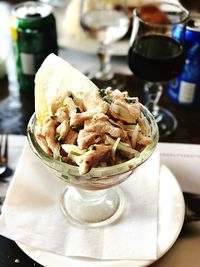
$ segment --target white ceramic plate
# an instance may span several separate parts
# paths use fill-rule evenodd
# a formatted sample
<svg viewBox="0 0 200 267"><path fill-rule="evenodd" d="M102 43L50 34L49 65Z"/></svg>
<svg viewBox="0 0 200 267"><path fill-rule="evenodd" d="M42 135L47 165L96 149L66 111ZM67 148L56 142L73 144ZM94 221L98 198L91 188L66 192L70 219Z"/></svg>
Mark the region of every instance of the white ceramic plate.
<svg viewBox="0 0 200 267"><path fill-rule="evenodd" d="M160 174L159 197L159 204L158 227L158 255L157 259L163 255L169 250L176 240L181 230L183 224L185 211L185 207L183 195L179 185L176 179L169 169L165 166L162 166ZM28 255L36 261L41 264L45 266L52 267L90 267L133 267L146 266L154 262L153 261L122 260L115 260L103 261L92 259L79 258L67 257L51 253L44 250L39 250L28 246L21 243L17 243L20 248Z"/></svg>

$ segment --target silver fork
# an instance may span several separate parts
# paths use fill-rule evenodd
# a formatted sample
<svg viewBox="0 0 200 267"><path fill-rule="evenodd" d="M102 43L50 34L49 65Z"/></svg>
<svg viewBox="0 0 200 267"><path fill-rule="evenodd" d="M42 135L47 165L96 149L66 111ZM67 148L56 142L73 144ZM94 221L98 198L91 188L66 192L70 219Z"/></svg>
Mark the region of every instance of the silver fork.
<svg viewBox="0 0 200 267"><path fill-rule="evenodd" d="M0 175L4 173L5 172L7 168L8 158L8 136L6 135L0 135Z"/></svg>

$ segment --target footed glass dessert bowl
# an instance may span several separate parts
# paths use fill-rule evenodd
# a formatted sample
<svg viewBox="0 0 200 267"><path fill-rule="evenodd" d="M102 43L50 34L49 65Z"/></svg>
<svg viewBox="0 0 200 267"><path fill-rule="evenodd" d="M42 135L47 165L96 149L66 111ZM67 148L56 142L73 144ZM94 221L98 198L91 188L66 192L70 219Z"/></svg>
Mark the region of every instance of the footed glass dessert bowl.
<svg viewBox="0 0 200 267"><path fill-rule="evenodd" d="M83 175L80 175L78 166L71 165L54 158L50 156L42 149L41 145L36 136L38 125L36 115L34 113L28 124L27 131L28 142L32 150L41 160L47 167L51 169L53 174L57 177L65 181L67 186L60 199L60 206L63 213L71 224L93 227L97 227L106 225L113 222L122 214L125 203L125 198L123 192L117 185L125 181L134 171L134 170L149 158L155 150L159 137L157 124L152 114L141 103L141 114L145 117L148 124L148 136L151 138L152 142L148 145L135 157L122 163L116 165L104 167L93 167L90 171Z"/></svg>

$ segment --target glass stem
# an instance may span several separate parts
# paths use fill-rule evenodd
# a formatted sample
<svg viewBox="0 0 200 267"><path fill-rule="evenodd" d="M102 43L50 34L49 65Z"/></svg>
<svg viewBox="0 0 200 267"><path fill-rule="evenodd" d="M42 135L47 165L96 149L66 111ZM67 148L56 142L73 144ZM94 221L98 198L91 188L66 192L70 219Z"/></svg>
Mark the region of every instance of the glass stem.
<svg viewBox="0 0 200 267"><path fill-rule="evenodd" d="M77 193L78 191L79 196L82 200L83 201L92 202L101 201L103 200L105 195L107 191L106 189L104 190L88 190L77 188L76 189Z"/></svg>
<svg viewBox="0 0 200 267"><path fill-rule="evenodd" d="M111 69L111 50L109 46L101 43L99 47L98 53L97 53L100 63L100 70L97 72L96 77L97 78L103 81L111 80L112 79L114 74L113 73Z"/></svg>
<svg viewBox="0 0 200 267"><path fill-rule="evenodd" d="M77 187L72 186L68 186L63 193L61 199L61 208L64 214L69 220L71 222L80 225L85 225L94 227L101 226L105 225L115 220L120 215L123 210L124 206L124 196L122 192L119 188L110 188L109 190L105 189L99 190L90 190L84 189Z"/></svg>
<svg viewBox="0 0 200 267"><path fill-rule="evenodd" d="M158 120L158 116L159 108L158 103L162 94L163 90L163 86L159 83L157 83L147 82L144 87L145 94L146 98L146 105L147 107L157 120Z"/></svg>

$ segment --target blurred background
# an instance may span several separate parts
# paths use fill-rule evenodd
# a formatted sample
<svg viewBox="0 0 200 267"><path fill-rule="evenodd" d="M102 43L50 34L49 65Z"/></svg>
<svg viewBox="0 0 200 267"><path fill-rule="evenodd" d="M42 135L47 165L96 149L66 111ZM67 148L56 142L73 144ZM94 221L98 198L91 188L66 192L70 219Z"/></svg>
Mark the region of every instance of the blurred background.
<svg viewBox="0 0 200 267"><path fill-rule="evenodd" d="M81 27L80 15L81 9L81 0L41 0L40 2L46 3L50 5L56 22L58 54L82 72L87 73L99 65L99 57L103 57L104 63L111 57L111 64L113 72L118 74L123 77L123 87L119 90L128 90L131 96L139 96L141 102L145 104L145 97L143 89L144 81L135 76L129 68L127 59L132 27L132 12L134 8L148 2L148 0L138 1L140 0L131 0L127 1L127 7L129 14L130 23L126 34L117 40L109 44L109 50L108 57L98 51L99 44L99 40L91 37L86 30ZM15 27L11 23L11 13L14 6L23 1L13 1L0 1L0 25L4 25L0 29L0 133L26 134L26 129L27 123L31 115L34 111L34 94L33 85L26 88L22 88L17 75L17 64L15 58L16 50L14 50L15 42L13 31L11 35L11 27ZM165 107L168 107L175 116L178 122L178 126L174 132L166 137L163 138L159 141L169 142L192 143L196 144L200 143L199 117L200 101L186 105L180 103L176 103L168 94L168 84L164 83L164 92L161 98L160 104ZM193 14L200 12L200 2L196 0L186 1L188 0L181 0L180 3ZM45 41L46 46L50 45L50 42ZM170 2L178 3L176 0L170 0ZM34 49L30 47L27 49Z"/></svg>

